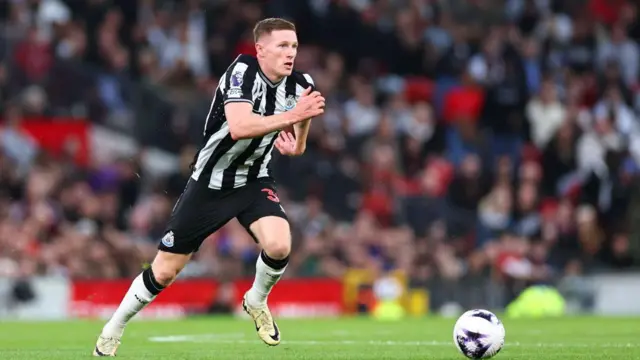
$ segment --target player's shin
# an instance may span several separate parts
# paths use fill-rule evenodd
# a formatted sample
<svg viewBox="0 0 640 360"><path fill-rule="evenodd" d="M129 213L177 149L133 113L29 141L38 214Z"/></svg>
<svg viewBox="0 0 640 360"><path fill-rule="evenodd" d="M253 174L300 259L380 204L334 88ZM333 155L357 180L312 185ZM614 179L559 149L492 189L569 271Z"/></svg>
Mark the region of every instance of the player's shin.
<svg viewBox="0 0 640 360"><path fill-rule="evenodd" d="M117 309L111 318L103 328L102 335L117 338L121 337L125 327L128 321L139 312L157 296L164 288L155 278L151 266L135 278L125 296Z"/></svg>
<svg viewBox="0 0 640 360"><path fill-rule="evenodd" d="M252 286L247 295L247 301L250 306L259 306L265 304L268 296L274 286L284 273L289 260L288 256L283 259L274 259L268 256L263 249L257 260L256 265L256 275Z"/></svg>

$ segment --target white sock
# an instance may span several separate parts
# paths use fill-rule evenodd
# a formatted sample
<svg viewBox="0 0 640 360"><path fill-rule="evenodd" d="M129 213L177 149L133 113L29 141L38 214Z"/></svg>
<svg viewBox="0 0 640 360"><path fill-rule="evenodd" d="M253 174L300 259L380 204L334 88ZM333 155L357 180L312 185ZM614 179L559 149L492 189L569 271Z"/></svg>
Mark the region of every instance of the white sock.
<svg viewBox="0 0 640 360"><path fill-rule="evenodd" d="M285 264L282 268L276 269L272 266L266 265L265 260L269 261L263 251L258 258L256 264L256 273L253 284L247 295L247 301L250 306L259 306L265 304L268 296L274 286L285 272L287 259L281 261L277 261Z"/></svg>
<svg viewBox="0 0 640 360"><path fill-rule="evenodd" d="M150 272L145 271L136 277L133 281L130 287L119 306L109 321L105 325L102 331L103 336L120 338L122 336L125 327L129 320L139 312L158 295L156 295L161 289L154 290L155 294L150 291L145 284L144 277L150 276ZM147 282L151 284L148 280Z"/></svg>

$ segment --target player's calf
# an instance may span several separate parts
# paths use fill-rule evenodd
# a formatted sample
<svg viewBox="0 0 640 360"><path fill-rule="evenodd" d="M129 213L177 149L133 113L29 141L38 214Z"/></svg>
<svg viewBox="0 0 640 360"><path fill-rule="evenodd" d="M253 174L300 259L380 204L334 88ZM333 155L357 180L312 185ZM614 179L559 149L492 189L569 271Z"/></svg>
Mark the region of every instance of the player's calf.
<svg viewBox="0 0 640 360"><path fill-rule="evenodd" d="M272 216L268 216L255 221L250 227L251 232L255 235L262 248L262 251L256 262L256 275L252 286L247 295L247 301L250 306L257 307L266 304L267 298L273 287L285 272L289 259L289 255L291 247L291 238L289 225L287 220L279 217Z"/></svg>
<svg viewBox="0 0 640 360"><path fill-rule="evenodd" d="M249 314L254 321L256 330L259 336L267 345L274 346L280 344L280 331L272 316L269 308L267 304L267 298L273 287L284 273L288 260L288 256L283 259L274 259L268 256L264 249L259 256L256 265L256 273L252 288L243 296L243 308L247 314Z"/></svg>
<svg viewBox="0 0 640 360"><path fill-rule="evenodd" d="M152 268L150 267L135 278L125 296L117 309L111 318L104 326L94 348L93 355L110 357L115 356L123 333L126 325L129 320L155 298L164 288L155 278Z"/></svg>
<svg viewBox="0 0 640 360"><path fill-rule="evenodd" d="M256 274L252 287L245 295L243 299L243 308L253 319L259 337L267 344L272 346L280 344L280 331L272 316L267 304L267 298L272 289L284 273L289 260L289 255L291 247L291 240L289 224L285 218L274 216L266 216L251 224L250 229L262 247L262 250L256 262Z"/></svg>
<svg viewBox="0 0 640 360"><path fill-rule="evenodd" d="M111 318L104 326L96 344L93 354L96 356L114 356L118 347L125 328L130 319L143 309L147 305L154 300L157 295L173 282L186 263L189 259L190 255L175 254L159 251L152 265L135 278L119 306Z"/></svg>

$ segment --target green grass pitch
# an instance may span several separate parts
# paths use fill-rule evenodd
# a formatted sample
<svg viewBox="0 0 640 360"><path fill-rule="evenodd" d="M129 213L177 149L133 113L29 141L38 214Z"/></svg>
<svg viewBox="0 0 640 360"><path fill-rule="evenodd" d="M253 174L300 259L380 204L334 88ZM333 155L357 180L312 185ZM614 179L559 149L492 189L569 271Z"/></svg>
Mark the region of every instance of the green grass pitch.
<svg viewBox="0 0 640 360"><path fill-rule="evenodd" d="M455 320L431 317L393 322L381 322L360 318L309 320L279 320L283 341L281 345L271 348L259 342L251 321L228 318L205 318L170 321L135 321L127 328L117 359L189 360L194 359L238 360L249 359L316 359L320 360L343 359L452 359L464 359L457 351L452 342L452 328ZM632 360L640 358L640 318L604 318L586 317L536 320L505 320L506 342L504 349L494 359L600 359ZM40 323L0 322L0 359L12 360L89 359L102 322L73 321Z"/></svg>

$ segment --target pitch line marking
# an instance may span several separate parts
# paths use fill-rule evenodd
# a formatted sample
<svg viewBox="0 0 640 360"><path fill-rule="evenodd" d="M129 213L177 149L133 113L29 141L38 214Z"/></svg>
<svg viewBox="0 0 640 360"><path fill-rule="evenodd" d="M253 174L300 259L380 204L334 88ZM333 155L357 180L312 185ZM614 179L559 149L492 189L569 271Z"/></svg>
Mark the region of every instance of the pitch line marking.
<svg viewBox="0 0 640 360"><path fill-rule="evenodd" d="M169 343L192 342L214 342L229 341L234 342L245 337L245 333L221 333L219 334L207 334L185 335L179 335L157 336L149 337L148 340L152 342L165 342ZM233 341L232 339L238 339Z"/></svg>
<svg viewBox="0 0 640 360"><path fill-rule="evenodd" d="M437 341L406 341L360 340L284 340L281 344L296 345L360 345L383 346L432 346L436 347L453 346L453 342ZM208 334L186 335L174 335L149 337L148 340L152 342L165 343L178 343L182 342L203 343L203 342L225 344L262 344L257 340L244 340L244 333L231 333L229 334ZM635 348L640 347L640 344L628 343L608 343L598 344L576 343L533 343L507 342L504 346L509 347L559 348L590 348L594 347L603 348Z"/></svg>

